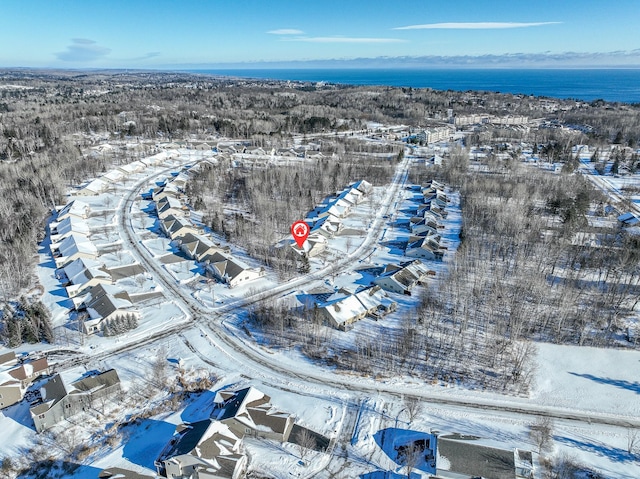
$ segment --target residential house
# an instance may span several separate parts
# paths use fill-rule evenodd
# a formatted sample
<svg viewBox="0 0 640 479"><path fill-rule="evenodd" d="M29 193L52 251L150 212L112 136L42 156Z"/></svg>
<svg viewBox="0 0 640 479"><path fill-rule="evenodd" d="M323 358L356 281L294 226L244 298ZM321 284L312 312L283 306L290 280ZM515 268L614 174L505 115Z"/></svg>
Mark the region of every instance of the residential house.
<svg viewBox="0 0 640 479"><path fill-rule="evenodd" d="M424 283L428 277L436 273L431 271L419 260L413 260L413 261L396 265L388 264L382 274L374 280L374 284L379 286L386 291L393 292L401 294L410 295L414 287Z"/></svg>
<svg viewBox="0 0 640 479"><path fill-rule="evenodd" d="M473 479L479 477L490 479L530 479L534 477L534 469L532 452L518 449L508 449L496 448L488 441L482 438L465 436L458 434L438 435L436 442L438 451L435 455L435 478L442 478Z"/></svg>
<svg viewBox="0 0 640 479"><path fill-rule="evenodd" d="M85 220L74 216L66 216L62 221L53 222L49 225L51 240L52 243L57 243L73 233L78 233L87 236L91 233Z"/></svg>
<svg viewBox="0 0 640 479"><path fill-rule="evenodd" d="M101 176L101 180L111 183L118 184L122 182L125 178L126 176L121 170L115 169L113 169Z"/></svg>
<svg viewBox="0 0 640 479"><path fill-rule="evenodd" d="M243 476L247 462L246 456L240 452L241 447L242 435L237 435L224 423L211 419L207 419L198 422L181 424L176 429L174 436L161 452L155 463L158 476L170 479L237 479Z"/></svg>
<svg viewBox="0 0 640 479"><path fill-rule="evenodd" d="M68 296L72 298L81 294L94 286L101 284L112 284L113 281L111 275L106 268L104 264L97 261L85 258L78 258L68 264L63 268L57 271L56 275L62 284L66 289Z"/></svg>
<svg viewBox="0 0 640 479"><path fill-rule="evenodd" d="M173 240L176 240L182 238L187 234L196 235L199 231L188 219L180 215L169 215L160 220L161 227L164 233Z"/></svg>
<svg viewBox="0 0 640 479"><path fill-rule="evenodd" d="M73 200L58 211L57 217L57 221L61 221L69 216L73 216L77 218L84 219L88 218L90 213L90 208L88 204L80 200Z"/></svg>
<svg viewBox="0 0 640 479"><path fill-rule="evenodd" d="M213 242L211 238L200 234L186 233L180 240L180 249L191 258L199 262L208 262L211 257L216 253L229 251L229 247L223 247Z"/></svg>
<svg viewBox="0 0 640 479"><path fill-rule="evenodd" d="M151 194L153 201L157 202L164 198L168 196L176 199L180 199L184 197L184 195L180 189L175 185L173 183L169 182L158 188L154 188Z"/></svg>
<svg viewBox="0 0 640 479"><path fill-rule="evenodd" d="M76 233L72 233L61 241L50 245L50 248L57 267L61 268L79 258L96 259L98 256L97 248L93 244L86 236Z"/></svg>
<svg viewBox="0 0 640 479"><path fill-rule="evenodd" d="M442 261L446 248L440 245L441 238L440 235L434 234L429 234L426 236L410 236L407 247L405 251L406 256L411 257L437 261Z"/></svg>
<svg viewBox="0 0 640 479"><path fill-rule="evenodd" d="M295 242L291 240L289 244L294 251L301 255L305 254L309 257L314 257L320 255L326 249L327 245L327 241L326 237L317 233L313 233L308 235L307 239L301 249Z"/></svg>
<svg viewBox="0 0 640 479"><path fill-rule="evenodd" d="M349 185L349 187L356 189L365 195L367 195L372 192L373 187L370 183L365 180L359 180Z"/></svg>
<svg viewBox="0 0 640 479"><path fill-rule="evenodd" d="M87 184L83 187L71 193L75 196L96 196L104 192L109 188L109 184L101 178L98 178L93 180Z"/></svg>
<svg viewBox="0 0 640 479"><path fill-rule="evenodd" d="M147 166L143 162L139 161L135 161L128 164L120 165L117 169L122 172L125 176L129 176L133 174L141 172L145 170Z"/></svg>
<svg viewBox="0 0 640 479"><path fill-rule="evenodd" d="M308 217L303 220L310 226L310 235L319 235L324 237L330 239L339 234L343 230L344 226L340 220L331 216L326 216L320 217L316 216L314 217Z"/></svg>
<svg viewBox="0 0 640 479"><path fill-rule="evenodd" d="M160 199L155 203L158 216L161 219L163 219L170 215L179 216L183 216L188 213L188 210L178 199L171 196L167 196Z"/></svg>
<svg viewBox="0 0 640 479"><path fill-rule="evenodd" d="M417 216L410 218L409 227L412 235L420 236L428 234L438 234L438 229L443 227L438 223L436 216L427 211L425 211L422 216Z"/></svg>
<svg viewBox="0 0 640 479"><path fill-rule="evenodd" d="M358 299L355 295L347 295L334 299L330 298L325 302L318 304L315 310L320 318L321 318L329 324L339 329L345 330L353 323L366 317L368 313L367 308Z"/></svg>
<svg viewBox="0 0 640 479"><path fill-rule="evenodd" d="M329 296L323 301L315 304L315 310L319 317L337 329L346 330L352 324L368 316L374 319L380 318L390 312L395 311L397 307L397 303L389 299L379 286L374 286L363 289L353 288L354 289L343 288L338 292Z"/></svg>
<svg viewBox="0 0 640 479"><path fill-rule="evenodd" d="M389 298L379 286L372 286L361 290L355 293L355 297L360 301L367 310L367 315L375 319L380 318L397 309L397 303Z"/></svg>
<svg viewBox="0 0 640 479"><path fill-rule="evenodd" d="M100 284L91 288L87 296L83 300L81 304L77 307L78 311L86 311L87 317L83 323L83 331L87 334L92 334L103 330L106 323L110 320L128 315L133 315L136 319L140 319L140 314L134 306L127 292L110 285Z"/></svg>
<svg viewBox="0 0 640 479"><path fill-rule="evenodd" d="M206 270L214 276L218 280L226 284L231 288L259 278L265 276L266 273L263 267L257 268L251 268L245 263L227 254L219 252L212 255L208 258L209 263L206 266Z"/></svg>
<svg viewBox="0 0 640 479"><path fill-rule="evenodd" d="M215 405L211 418L225 425L238 437L250 436L264 438L284 442L288 440L294 424L294 417L290 414L279 411L270 404L271 398L254 387L249 387L235 392L229 391L218 391Z"/></svg>
<svg viewBox="0 0 640 479"><path fill-rule="evenodd" d="M117 373L113 368L104 372L86 377L67 385L58 373L41 388L41 399L29 409L37 432L41 432L53 426L63 420L71 417L81 412L92 408L95 400L112 397L121 390L120 379Z"/></svg>
<svg viewBox="0 0 640 479"><path fill-rule="evenodd" d="M37 378L43 375L49 374L49 366L46 357L18 364L15 352L11 351L0 356L0 409L8 407L21 401L30 384Z"/></svg>

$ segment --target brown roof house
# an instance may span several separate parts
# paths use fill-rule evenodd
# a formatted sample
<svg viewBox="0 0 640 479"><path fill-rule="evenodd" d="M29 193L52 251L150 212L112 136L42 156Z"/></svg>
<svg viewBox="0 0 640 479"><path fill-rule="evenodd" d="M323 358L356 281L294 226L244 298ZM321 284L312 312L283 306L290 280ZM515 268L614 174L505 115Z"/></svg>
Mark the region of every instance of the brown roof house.
<svg viewBox="0 0 640 479"><path fill-rule="evenodd" d="M155 461L155 465L159 476L171 479L236 479L243 477L247 461L246 456L240 452L242 437L233 432L228 425L213 419L208 419L192 423L185 423L178 426L174 435Z"/></svg>
<svg viewBox="0 0 640 479"><path fill-rule="evenodd" d="M13 351L0 355L0 409L8 407L21 401L30 384L38 377L49 373L49 367L47 359L43 358L19 364Z"/></svg>
<svg viewBox="0 0 640 479"><path fill-rule="evenodd" d="M57 374L41 388L41 400L29 409L37 432L41 432L53 426L59 422L83 411L89 410L96 399L112 397L121 390L119 375L113 368L104 372L90 376L66 385L61 376Z"/></svg>
<svg viewBox="0 0 640 479"><path fill-rule="evenodd" d="M271 398L254 387L249 387L235 392L229 391L219 391L216 397L216 403L212 414L212 418L226 425L238 437L250 436L276 440L280 442L287 442L294 424L294 417L290 414L276 410L270 403Z"/></svg>

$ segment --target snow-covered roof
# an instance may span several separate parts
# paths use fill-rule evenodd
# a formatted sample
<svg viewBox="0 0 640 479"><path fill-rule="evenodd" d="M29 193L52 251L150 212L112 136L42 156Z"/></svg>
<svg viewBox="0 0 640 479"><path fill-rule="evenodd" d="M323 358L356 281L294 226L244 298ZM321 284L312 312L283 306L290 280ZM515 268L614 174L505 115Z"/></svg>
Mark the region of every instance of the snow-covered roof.
<svg viewBox="0 0 640 479"><path fill-rule="evenodd" d="M82 218L87 218L90 208L88 204L80 200L73 200L59 210L57 218L61 220L68 215L76 216Z"/></svg>
<svg viewBox="0 0 640 479"><path fill-rule="evenodd" d="M72 234L63 239L62 241L51 246L52 249L59 251L62 257L68 257L78 253L82 253L90 255L97 256L97 249L87 237L78 233L72 233Z"/></svg>

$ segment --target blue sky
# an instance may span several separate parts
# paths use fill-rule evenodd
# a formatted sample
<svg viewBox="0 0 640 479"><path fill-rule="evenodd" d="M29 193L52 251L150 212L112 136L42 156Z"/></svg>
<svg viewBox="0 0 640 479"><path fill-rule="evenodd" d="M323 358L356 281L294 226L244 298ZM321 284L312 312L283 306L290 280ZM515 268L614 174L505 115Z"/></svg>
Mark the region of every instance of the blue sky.
<svg viewBox="0 0 640 479"><path fill-rule="evenodd" d="M434 60L480 64L495 60L504 65L559 66L589 66L622 65L640 67L640 0L597 1L593 0L458 0L451 2L425 0L400 2L347 0L185 0L181 1L155 0L1 0L0 67L128 68L191 68L260 62L279 62L278 67L289 62L391 57L428 57Z"/></svg>

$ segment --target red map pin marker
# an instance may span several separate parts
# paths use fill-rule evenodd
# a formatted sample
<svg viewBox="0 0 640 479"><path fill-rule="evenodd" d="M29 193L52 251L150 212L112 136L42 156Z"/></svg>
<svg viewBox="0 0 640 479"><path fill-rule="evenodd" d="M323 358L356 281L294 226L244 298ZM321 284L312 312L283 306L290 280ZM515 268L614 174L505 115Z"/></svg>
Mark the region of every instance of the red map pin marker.
<svg viewBox="0 0 640 479"><path fill-rule="evenodd" d="M304 243L308 237L310 232L310 228L308 224L301 220L294 222L291 226L291 233L294 239L301 250Z"/></svg>

